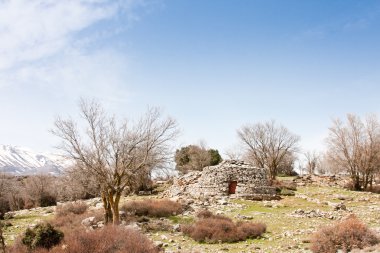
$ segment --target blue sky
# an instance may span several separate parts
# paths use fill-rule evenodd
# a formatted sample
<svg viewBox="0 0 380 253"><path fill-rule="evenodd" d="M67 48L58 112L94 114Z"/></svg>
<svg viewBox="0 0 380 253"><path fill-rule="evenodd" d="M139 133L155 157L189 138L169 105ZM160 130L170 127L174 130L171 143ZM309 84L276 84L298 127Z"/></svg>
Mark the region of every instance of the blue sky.
<svg viewBox="0 0 380 253"><path fill-rule="evenodd" d="M244 124L274 119L301 137L303 150L323 149L325 137L332 118L343 118L348 112L364 116L369 113L379 114L380 68L380 1L320 0L309 1L287 0L220 0L216 1L192 0L183 1L167 0L69 0L65 1L43 0L0 0L0 143L25 146L41 151L52 150L58 141L48 131L57 115L76 115L80 96L99 99L109 111L121 117L135 118L149 106L159 106L168 114L177 119L182 131L178 146L205 141L208 145L223 152L236 146L237 141L236 130Z"/></svg>

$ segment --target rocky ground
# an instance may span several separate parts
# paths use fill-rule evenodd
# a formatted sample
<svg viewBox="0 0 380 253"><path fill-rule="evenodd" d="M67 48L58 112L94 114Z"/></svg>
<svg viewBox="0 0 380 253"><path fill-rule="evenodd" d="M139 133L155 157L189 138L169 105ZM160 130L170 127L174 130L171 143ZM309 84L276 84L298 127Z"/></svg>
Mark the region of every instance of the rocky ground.
<svg viewBox="0 0 380 253"><path fill-rule="evenodd" d="M147 232L147 235L167 252L206 252L287 252L309 252L309 242L311 234L322 226L331 224L351 214L355 214L358 218L380 234L380 195L366 192L356 192L345 190L338 186L331 186L306 183L298 186L295 196L284 196L281 200L263 201L254 201L224 198L216 200L188 201L189 209L180 215L167 218L151 219L147 223L165 227L164 231ZM179 230L180 224L192 222L196 211L206 208L216 213L225 215L237 220L247 220L263 222L267 224L267 231L262 238L237 243L205 244L200 244L185 236ZM48 220L54 218L54 207L48 207L15 212L13 218L6 221L13 225L7 227L5 231L6 243L11 243L27 227L44 220ZM101 207L100 200L95 199L87 201L93 210ZM137 229L141 229L147 221L124 225ZM380 252L380 247L373 247L361 252ZM152 198L150 195L136 198ZM127 198L123 201L127 201L131 198Z"/></svg>

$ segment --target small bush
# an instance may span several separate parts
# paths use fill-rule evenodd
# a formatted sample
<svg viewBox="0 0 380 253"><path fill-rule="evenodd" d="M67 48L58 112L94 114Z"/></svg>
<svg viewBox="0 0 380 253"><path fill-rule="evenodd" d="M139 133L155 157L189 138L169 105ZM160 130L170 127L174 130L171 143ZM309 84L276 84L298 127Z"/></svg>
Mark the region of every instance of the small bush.
<svg viewBox="0 0 380 253"><path fill-rule="evenodd" d="M348 181L343 185L343 187L344 189L353 190L355 189L354 184L352 181L352 180Z"/></svg>
<svg viewBox="0 0 380 253"><path fill-rule="evenodd" d="M52 225L57 228L64 232L65 235L75 233L79 230L83 229L83 225L81 224L82 220L89 217L89 215L87 214L81 214L77 215L77 214L70 213L64 216L56 216L51 222ZM96 215L91 213L91 215L95 216Z"/></svg>
<svg viewBox="0 0 380 253"><path fill-rule="evenodd" d="M215 243L222 242L233 242L242 241L251 238L255 238L261 236L266 230L266 225L262 223L245 222L241 222L235 223L229 218L224 216L216 215L211 215L210 217L208 212L202 212L201 217L207 216L204 218L200 218L195 224L191 225L183 225L181 228L183 233L189 236L195 240L199 242Z"/></svg>
<svg viewBox="0 0 380 253"><path fill-rule="evenodd" d="M20 241L16 241L15 244L8 249L8 253L48 253L103 253L107 252L112 253L122 253L126 252L131 253L157 253L161 251L145 236L137 231L115 226L106 226L105 228L88 232L83 229L78 230L73 233L68 233L65 237L61 244L58 245L49 249L41 248L29 249L23 245Z"/></svg>
<svg viewBox="0 0 380 253"><path fill-rule="evenodd" d="M202 210L198 212L197 215L198 218L209 218L213 216L214 216L212 212L208 210Z"/></svg>
<svg viewBox="0 0 380 253"><path fill-rule="evenodd" d="M120 227L112 226L107 226L105 228L88 232L82 230L75 234L68 235L64 242L65 246L65 250L57 247L50 252L55 253L59 253L63 252L70 253L102 253L107 252L120 253L124 252L133 253L158 253L159 251L148 238L137 231L133 230L124 229Z"/></svg>
<svg viewBox="0 0 380 253"><path fill-rule="evenodd" d="M315 253L334 253L341 249L344 252L348 252L355 248L361 249L365 247L374 245L379 242L379 238L354 216L351 216L345 220L340 222L333 226L326 227L321 229L314 234L311 241L311 250Z"/></svg>
<svg viewBox="0 0 380 253"><path fill-rule="evenodd" d="M56 206L55 205L57 204L57 200L56 197L46 193L41 196L40 203L40 207Z"/></svg>
<svg viewBox="0 0 380 253"><path fill-rule="evenodd" d="M372 188L368 188L367 192L368 191L374 193L380 194L380 185L373 185Z"/></svg>
<svg viewBox="0 0 380 253"><path fill-rule="evenodd" d="M84 202L78 201L80 202L68 203L57 206L56 211L56 215L59 216L66 216L69 214L75 214L77 215L85 213L87 211L88 207Z"/></svg>
<svg viewBox="0 0 380 253"><path fill-rule="evenodd" d="M22 239L22 243L28 247L30 249L40 248L44 248L49 249L56 245L60 243L64 236L62 232L59 230L54 229L52 225L48 223L42 223L37 225L32 229L28 228L24 234L23 238Z"/></svg>
<svg viewBox="0 0 380 253"><path fill-rule="evenodd" d="M237 223L238 229L245 235L247 235L247 238L255 238L259 237L264 233L266 232L266 225L263 223L262 223L242 222L241 223Z"/></svg>
<svg viewBox="0 0 380 253"><path fill-rule="evenodd" d="M130 201L123 205L121 209L126 212L132 213L135 215L139 216L162 217L167 217L179 214L183 212L182 205L176 202L168 200L144 200L142 201Z"/></svg>
<svg viewBox="0 0 380 253"><path fill-rule="evenodd" d="M9 202L7 200L0 198L0 219L1 221L4 217L5 213L10 211L10 209Z"/></svg>

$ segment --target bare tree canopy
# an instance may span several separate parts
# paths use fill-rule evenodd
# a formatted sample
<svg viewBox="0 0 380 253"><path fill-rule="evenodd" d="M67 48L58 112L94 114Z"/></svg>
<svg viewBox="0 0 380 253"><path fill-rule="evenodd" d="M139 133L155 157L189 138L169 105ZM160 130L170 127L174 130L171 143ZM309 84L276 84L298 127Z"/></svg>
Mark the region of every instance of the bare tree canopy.
<svg viewBox="0 0 380 253"><path fill-rule="evenodd" d="M320 164L321 159L319 154L315 151L309 151L304 154L306 161L306 168L308 172L310 175L314 175L316 171Z"/></svg>
<svg viewBox="0 0 380 253"><path fill-rule="evenodd" d="M365 189L372 184L374 174L379 171L380 161L380 125L378 119L374 116L369 116L363 121L357 115L347 114L347 121L345 123L338 119L334 120L332 125L329 129L329 135L327 139L328 151L327 153L330 164L336 171L343 171L349 173L353 182L353 186L355 190Z"/></svg>
<svg viewBox="0 0 380 253"><path fill-rule="evenodd" d="M81 173L90 175L96 178L99 184L105 210L106 222L113 221L114 225L119 223L119 202L123 192L127 191L132 185L137 174L143 170L149 170L155 167L161 166L171 160L173 156L171 142L178 136L178 130L176 121L170 118L162 118L158 109L149 109L141 119L135 123L125 120L119 124L114 118L107 115L98 102L81 100L80 107L80 112L86 128L80 131L78 124L71 119L66 119L58 118L55 122L55 126L52 133L60 138L62 142L59 148L64 151L67 156L75 161L77 167L83 172Z"/></svg>
<svg viewBox="0 0 380 253"><path fill-rule="evenodd" d="M285 163L285 159L290 155L298 151L298 143L300 139L297 135L291 133L288 129L281 125L277 125L274 120L263 123L259 123L251 125L246 125L240 128L237 132L240 140L246 149L246 154L249 160L257 166L259 167L268 169L269 175L271 179L275 179L276 176L281 165Z"/></svg>

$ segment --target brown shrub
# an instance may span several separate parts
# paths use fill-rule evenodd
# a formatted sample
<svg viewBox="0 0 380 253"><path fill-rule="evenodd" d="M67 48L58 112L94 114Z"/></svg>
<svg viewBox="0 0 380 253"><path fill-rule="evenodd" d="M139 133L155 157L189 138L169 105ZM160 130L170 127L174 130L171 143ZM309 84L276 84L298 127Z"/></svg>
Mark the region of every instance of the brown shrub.
<svg viewBox="0 0 380 253"><path fill-rule="evenodd" d="M132 213L135 215L139 216L162 217L167 217L179 214L183 212L182 204L173 201L167 200L144 200L142 201L130 201L123 205L121 209L126 212Z"/></svg>
<svg viewBox="0 0 380 253"><path fill-rule="evenodd" d="M311 250L315 253L336 253L339 249L344 252L348 252L355 248L361 249L368 246L371 246L379 242L379 238L362 223L354 216L352 215L345 220L332 226L322 228L313 235L311 242Z"/></svg>
<svg viewBox="0 0 380 253"><path fill-rule="evenodd" d="M249 238L256 238L260 236L264 233L266 232L266 225L263 223L262 223L242 222L241 223L237 223L238 229L239 230L244 234L247 235L249 235Z"/></svg>
<svg viewBox="0 0 380 253"><path fill-rule="evenodd" d="M63 231L66 234L74 233L79 230L83 229L83 225L81 225L82 220L88 217L90 217L86 214L82 214L78 215L70 213L64 216L56 216L54 220L51 221L51 224L56 227Z"/></svg>
<svg viewBox="0 0 380 253"><path fill-rule="evenodd" d="M189 236L195 240L199 242L215 243L222 242L235 242L245 240L249 238L255 238L262 235L266 230L266 225L262 223L242 222L235 223L229 218L224 216L218 215L213 215L209 216L209 212L204 211L201 216L205 214L207 216L204 218L200 218L195 224L191 225L183 225L181 228L183 233Z"/></svg>
<svg viewBox="0 0 380 253"><path fill-rule="evenodd" d="M197 215L198 218L209 218L213 216L214 216L212 212L208 210L202 210L198 212Z"/></svg>
<svg viewBox="0 0 380 253"><path fill-rule="evenodd" d="M60 205L56 207L56 214L58 217L61 216L65 216L69 214L75 214L77 215L82 214L86 212L88 208L87 204L81 201L77 201L79 202L73 202Z"/></svg>
<svg viewBox="0 0 380 253"><path fill-rule="evenodd" d="M372 188L368 188L368 191L374 193L380 194L380 185L373 185Z"/></svg>
<svg viewBox="0 0 380 253"><path fill-rule="evenodd" d="M352 180L350 180L346 182L343 186L343 188L350 190L354 190L355 186L354 188L354 182L353 184Z"/></svg>
<svg viewBox="0 0 380 253"><path fill-rule="evenodd" d="M30 252L35 253L86 253L105 253L103 252L112 253L158 253L159 251L148 238L136 231L124 229L120 227L111 226L89 232L82 230L66 235L63 243L49 251L42 249L37 249ZM15 242L15 245L9 249L9 253L28 253L27 248Z"/></svg>
<svg viewBox="0 0 380 253"><path fill-rule="evenodd" d="M78 233L68 235L64 243L65 249L60 248L52 251L52 253L59 253L63 252L68 253L102 253L106 252L113 253L157 253L159 251L148 238L136 231L113 226L108 226L102 229L89 232L83 230Z"/></svg>

